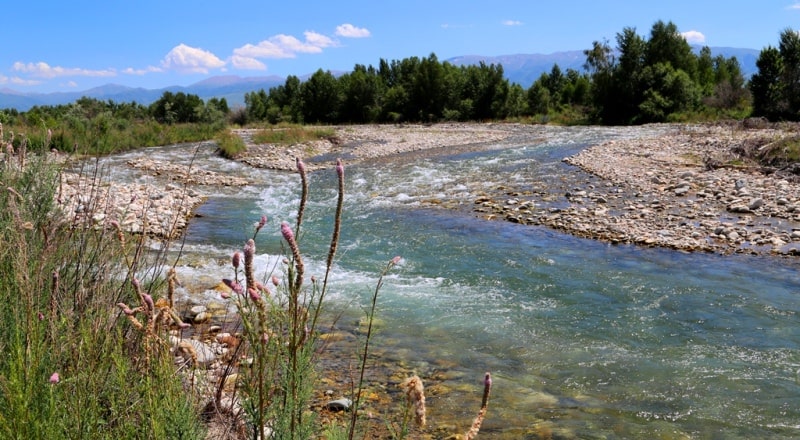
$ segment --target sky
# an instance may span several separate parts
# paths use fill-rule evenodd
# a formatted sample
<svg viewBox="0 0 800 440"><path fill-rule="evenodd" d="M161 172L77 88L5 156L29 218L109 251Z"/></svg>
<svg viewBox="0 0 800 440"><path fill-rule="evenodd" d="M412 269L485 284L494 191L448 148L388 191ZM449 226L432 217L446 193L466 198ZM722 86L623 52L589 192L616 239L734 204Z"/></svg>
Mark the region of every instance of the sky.
<svg viewBox="0 0 800 440"><path fill-rule="evenodd" d="M685 0L646 1L530 0L519 1L411 0L388 2L377 0L298 1L240 0L46 0L8 1L0 9L0 88L25 93L78 92L109 83L153 89L176 85L186 86L213 76L228 75L247 77L306 75L318 70L349 71L357 64L377 66L382 58L389 61L435 54L440 61L463 55L545 54L590 48L593 41L609 40L614 45L616 34L630 26L645 38L656 20L673 21L691 44L756 49L777 45L782 29L800 29L800 0L729 0L725 1Z"/></svg>

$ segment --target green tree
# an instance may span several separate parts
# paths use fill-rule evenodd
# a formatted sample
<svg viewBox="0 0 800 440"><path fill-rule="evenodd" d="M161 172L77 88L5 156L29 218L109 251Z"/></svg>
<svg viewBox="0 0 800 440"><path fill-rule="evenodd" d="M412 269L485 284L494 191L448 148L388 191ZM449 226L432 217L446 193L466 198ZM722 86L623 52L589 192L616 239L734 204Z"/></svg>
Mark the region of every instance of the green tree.
<svg viewBox="0 0 800 440"><path fill-rule="evenodd" d="M796 120L800 119L800 35L797 31L790 29L786 29L780 33L779 51L782 61L783 69L781 77L781 81L783 85L783 95L787 106L786 113L786 117L792 120Z"/></svg>
<svg viewBox="0 0 800 440"><path fill-rule="evenodd" d="M338 88L338 82L331 72L319 69L305 82L301 84L300 92L303 121L309 123L317 123L324 122L326 123L337 122L338 115L341 103L341 99Z"/></svg>
<svg viewBox="0 0 800 440"><path fill-rule="evenodd" d="M785 86L783 81L784 75L784 66L780 51L776 48L769 46L760 52L756 65L759 71L751 77L749 86L753 101L753 115L758 116L764 116L771 120L781 119L788 114L788 104L784 97Z"/></svg>
<svg viewBox="0 0 800 440"><path fill-rule="evenodd" d="M180 92L174 94L169 91L165 91L159 99L150 106L150 111L153 117L160 122L168 124L199 122L198 110L204 106L202 99L197 95Z"/></svg>

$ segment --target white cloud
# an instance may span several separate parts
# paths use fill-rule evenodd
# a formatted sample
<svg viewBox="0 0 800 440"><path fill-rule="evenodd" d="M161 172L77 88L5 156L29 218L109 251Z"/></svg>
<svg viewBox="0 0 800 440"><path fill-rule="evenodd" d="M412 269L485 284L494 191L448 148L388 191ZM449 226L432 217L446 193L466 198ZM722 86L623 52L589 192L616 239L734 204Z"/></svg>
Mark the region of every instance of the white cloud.
<svg viewBox="0 0 800 440"><path fill-rule="evenodd" d="M32 86L37 85L43 83L37 80L23 79L19 77L12 77L10 78L1 74L0 75L0 85L12 84L16 85L27 86Z"/></svg>
<svg viewBox="0 0 800 440"><path fill-rule="evenodd" d="M347 38L361 38L370 37L371 35L370 31L365 28L358 28L351 24L346 23L336 27L335 35Z"/></svg>
<svg viewBox="0 0 800 440"><path fill-rule="evenodd" d="M503 25L508 26L521 26L523 23L521 21L513 20L504 20L502 23Z"/></svg>
<svg viewBox="0 0 800 440"><path fill-rule="evenodd" d="M263 63L255 58L237 55L233 55L230 60L234 68L246 70L266 70L267 66Z"/></svg>
<svg viewBox="0 0 800 440"><path fill-rule="evenodd" d="M175 47L166 55L161 64L164 69L188 73L198 73L207 74L210 69L222 68L226 63L210 52L199 48L190 47L182 43Z"/></svg>
<svg viewBox="0 0 800 440"><path fill-rule="evenodd" d="M143 69L136 69L129 67L123 70L122 69L122 73L132 75L143 75L151 73L163 72L163 69L153 66L149 66Z"/></svg>
<svg viewBox="0 0 800 440"><path fill-rule="evenodd" d="M800 10L800 2L796 2L798 3L795 3L786 7L786 9L793 10Z"/></svg>
<svg viewBox="0 0 800 440"><path fill-rule="evenodd" d="M117 72L113 69L99 70L94 70L78 68L66 68L58 66L51 66L44 62L30 63L15 62L11 68L15 71L25 73L37 78L51 78L69 76L109 77L116 76Z"/></svg>
<svg viewBox="0 0 800 440"><path fill-rule="evenodd" d="M328 47L334 46L337 44L332 39L324 35L311 31L305 31L304 34L307 44L321 49Z"/></svg>
<svg viewBox="0 0 800 440"><path fill-rule="evenodd" d="M685 38L688 43L695 44L700 44L705 43L706 39L705 35L698 31L694 30L689 30L691 31L683 32L681 35Z"/></svg>
<svg viewBox="0 0 800 440"><path fill-rule="evenodd" d="M336 46L336 42L328 36L307 30L304 34L305 41L301 41L296 37L284 34L279 34L262 41L255 45L249 43L235 49L230 59L233 66L240 69L265 70L267 66L258 59L275 59L294 58L300 53L321 53L324 48Z"/></svg>

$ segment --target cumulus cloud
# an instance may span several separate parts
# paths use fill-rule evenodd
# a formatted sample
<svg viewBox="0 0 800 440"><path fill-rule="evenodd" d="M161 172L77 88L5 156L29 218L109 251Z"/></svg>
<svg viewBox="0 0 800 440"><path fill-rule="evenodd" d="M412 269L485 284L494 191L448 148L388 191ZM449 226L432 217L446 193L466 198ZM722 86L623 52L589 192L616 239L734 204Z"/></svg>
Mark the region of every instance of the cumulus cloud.
<svg viewBox="0 0 800 440"><path fill-rule="evenodd" d="M153 66L149 66L143 69L136 69L131 67L125 68L127 69L122 70L122 73L132 75L139 75L139 76L151 73L163 72L163 69L158 67Z"/></svg>
<svg viewBox="0 0 800 440"><path fill-rule="evenodd" d="M363 38L370 37L371 34L369 30L365 28L360 28L348 23L346 23L336 27L336 32L334 33L338 36L348 38Z"/></svg>
<svg viewBox="0 0 800 440"><path fill-rule="evenodd" d="M25 79L18 77L8 77L0 74L0 85L4 85L11 84L21 86L31 86L38 85L42 83L42 81L35 80L29 79Z"/></svg>
<svg viewBox="0 0 800 440"><path fill-rule="evenodd" d="M256 58L238 55L233 55L230 60L233 67L237 69L248 70L266 70L267 66Z"/></svg>
<svg viewBox="0 0 800 440"><path fill-rule="evenodd" d="M161 66L165 69L188 73L198 73L207 74L210 69L222 68L226 63L210 52L199 48L195 48L181 43L170 51L161 62Z"/></svg>
<svg viewBox="0 0 800 440"><path fill-rule="evenodd" d="M700 44L705 43L706 39L705 35L698 31L694 30L689 30L691 31L683 32L681 35L685 38L688 43L695 44Z"/></svg>
<svg viewBox="0 0 800 440"><path fill-rule="evenodd" d="M113 69L99 70L94 70L79 68L68 68L57 66L51 66L45 62L29 63L15 62L12 67L13 70L19 72L27 74L33 77L42 78L50 78L70 76L108 77L116 76L117 72Z"/></svg>
<svg viewBox="0 0 800 440"><path fill-rule="evenodd" d="M241 69L266 70L266 65L259 59L276 59L293 58L302 53L321 53L324 48L335 46L336 42L328 36L311 31L304 32L305 41L302 41L292 35L280 34L271 37L256 44L247 44L235 49L230 60L234 67Z"/></svg>
<svg viewBox="0 0 800 440"><path fill-rule="evenodd" d="M504 20L502 23L503 25L508 26L521 26L523 23L521 21L513 20Z"/></svg>

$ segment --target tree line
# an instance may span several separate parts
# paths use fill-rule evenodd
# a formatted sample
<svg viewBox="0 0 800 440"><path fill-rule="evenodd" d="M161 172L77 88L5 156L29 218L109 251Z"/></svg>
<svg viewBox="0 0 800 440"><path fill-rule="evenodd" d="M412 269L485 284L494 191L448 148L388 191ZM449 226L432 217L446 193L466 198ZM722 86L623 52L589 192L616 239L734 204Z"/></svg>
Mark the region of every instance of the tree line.
<svg viewBox="0 0 800 440"><path fill-rule="evenodd" d="M586 58L583 72L555 65L526 88L504 78L503 65L485 64L459 66L439 61L435 54L390 61L381 58L377 67L357 64L352 71L339 76L319 69L304 81L292 75L280 86L245 94L245 108L230 109L225 99L212 98L205 102L198 95L166 92L150 106L82 98L68 105L34 107L25 113L8 110L0 111L0 122L23 122L29 126L67 126L70 132L101 135L113 129L123 131L129 124L198 124L220 129L228 123L244 125L250 123L353 123L478 121L511 119L616 125L731 117L762 116L772 120L800 120L800 34L789 29L781 32L778 46L762 49L757 62L758 72L747 82L736 57L713 56L707 46L695 53L673 22L656 21L647 36L638 35L635 28L626 27L616 35L614 48L608 40L596 41L584 53Z"/></svg>

